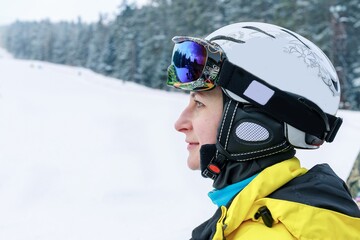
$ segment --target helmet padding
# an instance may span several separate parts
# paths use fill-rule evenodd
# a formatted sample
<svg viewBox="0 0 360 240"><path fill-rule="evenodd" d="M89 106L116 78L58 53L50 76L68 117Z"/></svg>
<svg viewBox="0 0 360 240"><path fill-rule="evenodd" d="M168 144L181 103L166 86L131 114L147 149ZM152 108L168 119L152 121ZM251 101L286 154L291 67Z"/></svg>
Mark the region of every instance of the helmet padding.
<svg viewBox="0 0 360 240"><path fill-rule="evenodd" d="M222 121L219 128L217 146L218 153L223 154L229 161L246 161L264 157L288 150L292 147L284 135L284 124L276 120L259 108L252 105L238 102L231 99L225 103Z"/></svg>

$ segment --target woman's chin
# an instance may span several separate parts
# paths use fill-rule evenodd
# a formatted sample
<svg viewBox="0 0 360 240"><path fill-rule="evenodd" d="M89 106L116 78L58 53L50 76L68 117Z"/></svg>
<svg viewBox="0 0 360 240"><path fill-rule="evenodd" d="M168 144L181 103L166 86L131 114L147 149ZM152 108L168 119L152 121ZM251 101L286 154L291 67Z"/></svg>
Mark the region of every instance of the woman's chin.
<svg viewBox="0 0 360 240"><path fill-rule="evenodd" d="M200 161L199 157L193 157L189 155L187 163L188 167L192 170L199 170L200 168Z"/></svg>

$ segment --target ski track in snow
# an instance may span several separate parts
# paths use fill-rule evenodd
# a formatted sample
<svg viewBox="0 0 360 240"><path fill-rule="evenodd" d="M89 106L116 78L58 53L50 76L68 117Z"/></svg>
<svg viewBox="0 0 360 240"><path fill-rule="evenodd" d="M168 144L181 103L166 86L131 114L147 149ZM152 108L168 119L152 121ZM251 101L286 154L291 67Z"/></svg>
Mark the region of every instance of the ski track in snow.
<svg viewBox="0 0 360 240"><path fill-rule="evenodd" d="M114 239L189 239L192 229L211 216L216 208L205 195L211 188L211 180L201 178L200 173L188 170L186 164L187 151L183 135L174 131L173 124L189 99L185 94L154 90L131 83L104 77L86 69L28 60L16 60L0 48L0 235L0 239L17 240ZM326 145L315 151L298 150L298 156L306 168L323 161L329 163L340 177L345 180L360 149L360 112L340 111L339 115L344 117L344 124L333 144Z"/></svg>

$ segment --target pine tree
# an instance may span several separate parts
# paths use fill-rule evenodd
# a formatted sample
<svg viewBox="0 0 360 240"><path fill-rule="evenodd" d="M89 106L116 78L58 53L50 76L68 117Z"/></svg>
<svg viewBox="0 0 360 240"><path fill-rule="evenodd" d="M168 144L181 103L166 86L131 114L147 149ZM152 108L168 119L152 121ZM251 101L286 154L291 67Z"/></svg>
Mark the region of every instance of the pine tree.
<svg viewBox="0 0 360 240"><path fill-rule="evenodd" d="M346 77L348 78L349 85L347 93L348 95L347 100L349 104L349 108L352 109L360 110L360 52L360 47L359 43L360 35L360 5L358 0L351 0L349 1L345 1L343 5L344 7L344 12L341 18L342 23L343 23L346 30L346 51L345 55L347 64L347 73Z"/></svg>
<svg viewBox="0 0 360 240"><path fill-rule="evenodd" d="M90 29L91 33L90 40L88 46L88 56L86 64L86 68L87 67L97 72L104 73L104 65L102 62L102 57L108 33L108 29L106 25L104 23L104 16L100 14L98 22L94 25L92 25Z"/></svg>
<svg viewBox="0 0 360 240"><path fill-rule="evenodd" d="M139 78L137 78L137 68L139 67L138 60L138 52L140 47L137 42L138 32L136 31L137 27L135 24L136 21L135 10L133 6L127 5L126 4L121 6L121 9L123 9L117 17L113 26L114 28L114 45L116 46L114 64L113 75L121 79L129 81L139 82Z"/></svg>

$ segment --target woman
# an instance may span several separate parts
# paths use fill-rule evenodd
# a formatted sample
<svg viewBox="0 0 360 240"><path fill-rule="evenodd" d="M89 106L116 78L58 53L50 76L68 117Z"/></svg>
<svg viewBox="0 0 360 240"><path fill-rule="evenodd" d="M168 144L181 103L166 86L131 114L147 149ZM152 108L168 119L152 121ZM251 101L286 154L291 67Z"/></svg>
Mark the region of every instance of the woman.
<svg viewBox="0 0 360 240"><path fill-rule="evenodd" d="M191 91L189 104L184 110L175 124L176 130L185 134L189 152L188 165L191 169L200 169L203 176L212 179L215 190L209 193L209 197L219 207L213 217L194 229L191 239L360 239L360 212L353 200L345 184L331 169L327 164L318 165L309 170L302 168L295 154L295 148L316 149L324 142L332 142L343 120L335 116L340 100L340 92L339 81L333 66L323 52L310 41L291 31L274 25L259 23L237 23L220 28L204 39L188 37L173 37L175 45L171 64L168 69L168 85L178 88ZM199 71L192 71L196 67Z"/></svg>

